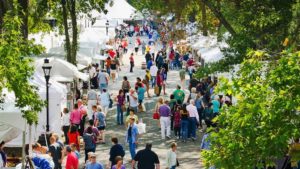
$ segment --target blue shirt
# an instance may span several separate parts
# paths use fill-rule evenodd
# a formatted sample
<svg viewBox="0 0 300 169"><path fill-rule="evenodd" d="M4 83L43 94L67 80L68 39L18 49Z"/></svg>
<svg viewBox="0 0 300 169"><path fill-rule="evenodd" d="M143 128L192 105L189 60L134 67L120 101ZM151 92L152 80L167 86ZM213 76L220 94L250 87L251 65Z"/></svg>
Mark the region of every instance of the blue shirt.
<svg viewBox="0 0 300 169"><path fill-rule="evenodd" d="M148 61L147 66L147 68L149 71L152 65L152 60Z"/></svg>
<svg viewBox="0 0 300 169"><path fill-rule="evenodd" d="M129 143L133 143L137 141L136 139L138 135L139 134L138 129L136 124L133 124L131 130L131 137L128 137L128 132L127 132L126 137L127 142ZM129 125L127 130L129 129L130 125Z"/></svg>
<svg viewBox="0 0 300 169"><path fill-rule="evenodd" d="M95 163L89 163L86 165L86 169L104 169L102 165L103 164L101 164L97 162Z"/></svg>
<svg viewBox="0 0 300 169"><path fill-rule="evenodd" d="M197 109L200 109L202 106L201 102L202 104L202 98L199 98L195 100L195 107L196 105Z"/></svg>
<svg viewBox="0 0 300 169"><path fill-rule="evenodd" d="M98 112L97 114L97 118L99 122L99 126L98 127L102 126L106 126L105 120L105 116L103 112Z"/></svg>
<svg viewBox="0 0 300 169"><path fill-rule="evenodd" d="M138 94L138 100L143 100L144 98L145 88L143 87L139 87L137 92Z"/></svg>
<svg viewBox="0 0 300 169"><path fill-rule="evenodd" d="M220 102L216 100L213 100L212 103L213 109L213 113L219 113L220 106Z"/></svg>

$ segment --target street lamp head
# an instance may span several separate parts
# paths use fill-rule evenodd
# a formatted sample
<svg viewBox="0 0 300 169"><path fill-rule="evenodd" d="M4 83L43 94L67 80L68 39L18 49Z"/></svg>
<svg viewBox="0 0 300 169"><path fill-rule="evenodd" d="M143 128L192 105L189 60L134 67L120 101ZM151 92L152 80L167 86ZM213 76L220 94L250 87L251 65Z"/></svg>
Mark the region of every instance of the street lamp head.
<svg viewBox="0 0 300 169"><path fill-rule="evenodd" d="M52 67L49 63L49 59L45 58L47 59L44 59L44 63L42 67L44 74L44 75L47 81L48 79L49 81L51 69Z"/></svg>

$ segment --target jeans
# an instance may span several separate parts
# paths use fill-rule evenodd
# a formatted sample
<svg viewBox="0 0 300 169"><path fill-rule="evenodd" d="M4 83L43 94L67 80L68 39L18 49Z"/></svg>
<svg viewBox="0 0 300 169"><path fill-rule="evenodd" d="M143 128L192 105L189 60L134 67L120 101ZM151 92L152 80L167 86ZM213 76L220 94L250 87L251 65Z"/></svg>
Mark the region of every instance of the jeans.
<svg viewBox="0 0 300 169"><path fill-rule="evenodd" d="M197 121L196 117L190 117L189 120L189 127L190 131L189 129L189 135L187 136L194 138L196 138L196 129Z"/></svg>
<svg viewBox="0 0 300 169"><path fill-rule="evenodd" d="M123 124L123 112L121 106L122 105L117 105L117 123L119 124Z"/></svg>
<svg viewBox="0 0 300 169"><path fill-rule="evenodd" d="M130 62L130 72L133 72L134 62Z"/></svg>
<svg viewBox="0 0 300 169"><path fill-rule="evenodd" d="M100 92L104 91L103 90L103 89L107 89L107 84L105 83L101 83L99 86Z"/></svg>
<svg viewBox="0 0 300 169"><path fill-rule="evenodd" d="M176 169L176 166L173 166L169 169Z"/></svg>
<svg viewBox="0 0 300 169"><path fill-rule="evenodd" d="M189 121L184 119L182 119L181 122L181 136L183 140L186 140L187 138L188 133L188 129Z"/></svg>
<svg viewBox="0 0 300 169"><path fill-rule="evenodd" d="M152 88L155 86L156 82L156 76L151 76Z"/></svg>
<svg viewBox="0 0 300 169"><path fill-rule="evenodd" d="M161 135L162 139L165 139L166 135L168 136L166 137L170 137L171 131L170 121L170 117L165 117L161 116L160 118L161 130Z"/></svg>
<svg viewBox="0 0 300 169"><path fill-rule="evenodd" d="M129 149L131 157L131 159L135 159L134 158L136 154L136 144L131 142L129 142Z"/></svg>

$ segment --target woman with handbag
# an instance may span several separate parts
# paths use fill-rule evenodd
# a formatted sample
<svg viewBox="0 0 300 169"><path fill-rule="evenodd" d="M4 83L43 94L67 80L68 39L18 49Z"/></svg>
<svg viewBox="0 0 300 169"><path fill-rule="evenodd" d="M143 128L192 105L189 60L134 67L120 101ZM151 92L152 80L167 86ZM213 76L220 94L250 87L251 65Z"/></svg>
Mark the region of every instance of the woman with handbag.
<svg viewBox="0 0 300 169"><path fill-rule="evenodd" d="M125 104L125 97L124 92L121 88L121 90L119 90L119 93L115 99L115 100L117 103L117 123L118 125L122 125L124 124L123 119L123 113L126 109Z"/></svg>
<svg viewBox="0 0 300 169"><path fill-rule="evenodd" d="M157 123L159 128L160 128L160 122L159 118L160 120L159 108L163 103L164 102L162 97L160 97L157 102L155 106L153 117L153 119L157 120L159 122Z"/></svg>

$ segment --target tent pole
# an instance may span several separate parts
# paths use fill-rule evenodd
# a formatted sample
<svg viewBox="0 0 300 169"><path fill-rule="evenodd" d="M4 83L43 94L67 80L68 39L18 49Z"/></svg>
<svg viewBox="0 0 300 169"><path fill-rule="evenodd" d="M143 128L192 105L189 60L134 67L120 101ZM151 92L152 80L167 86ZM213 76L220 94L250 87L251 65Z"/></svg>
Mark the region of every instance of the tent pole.
<svg viewBox="0 0 300 169"><path fill-rule="evenodd" d="M33 156L32 155L32 125L29 125L29 157Z"/></svg>
<svg viewBox="0 0 300 169"><path fill-rule="evenodd" d="M22 137L22 169L25 169L25 143L26 145L25 141L26 133L26 128L27 124L26 126L27 120L24 127L24 129Z"/></svg>

